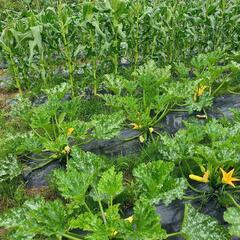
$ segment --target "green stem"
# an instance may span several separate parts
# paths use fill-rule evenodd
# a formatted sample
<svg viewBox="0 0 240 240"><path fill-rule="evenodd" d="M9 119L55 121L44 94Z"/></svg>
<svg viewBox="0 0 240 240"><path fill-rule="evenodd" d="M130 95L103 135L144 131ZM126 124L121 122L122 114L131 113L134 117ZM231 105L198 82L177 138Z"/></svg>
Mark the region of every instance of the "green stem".
<svg viewBox="0 0 240 240"><path fill-rule="evenodd" d="M60 132L61 131L59 123L57 117L56 113L54 116L54 118L58 131Z"/></svg>
<svg viewBox="0 0 240 240"><path fill-rule="evenodd" d="M66 59L66 64L68 68L69 74L69 80L71 87L72 96L74 97L74 76L73 78L74 69L71 57L71 53L69 48L64 28L64 24L65 23L61 22L61 31L60 29L62 37L64 46L64 52ZM58 11L62 11L61 9ZM60 12L59 15L61 14Z"/></svg>
<svg viewBox="0 0 240 240"><path fill-rule="evenodd" d="M79 238L73 236L68 233L64 233L63 235L62 233L62 236L72 240L76 240L83 239L79 237Z"/></svg>
<svg viewBox="0 0 240 240"><path fill-rule="evenodd" d="M16 85L18 89L20 96L23 96L22 88L21 87L20 80L18 76L18 72L15 62L14 63L12 52L10 52L10 60L12 67L14 75L14 80L15 78Z"/></svg>
<svg viewBox="0 0 240 240"><path fill-rule="evenodd" d="M235 92L229 89L228 88L228 92L235 95L240 95L240 93Z"/></svg>
<svg viewBox="0 0 240 240"><path fill-rule="evenodd" d="M107 223L105 215L102 204L100 199L98 197L98 202L100 209L103 221L106 226Z"/></svg>
<svg viewBox="0 0 240 240"><path fill-rule="evenodd" d="M184 109L169 109L170 112L188 112L188 110Z"/></svg>
<svg viewBox="0 0 240 240"><path fill-rule="evenodd" d="M107 224L107 223L104 212L102 204L97 191L95 187L93 187L94 190L97 195L97 199L101 213L102 218L105 225Z"/></svg>
<svg viewBox="0 0 240 240"><path fill-rule="evenodd" d="M92 211L91 210L85 201L84 200L84 205L88 212L93 215Z"/></svg>
<svg viewBox="0 0 240 240"><path fill-rule="evenodd" d="M94 85L94 95L97 95L97 76L96 78L97 66L96 57L94 57L93 62L93 71Z"/></svg>
<svg viewBox="0 0 240 240"><path fill-rule="evenodd" d="M118 40L117 31L115 31L115 49L114 60L115 70L114 71L116 76L118 73L118 53L117 55L118 51Z"/></svg>
<svg viewBox="0 0 240 240"><path fill-rule="evenodd" d="M41 136L37 131L37 129L36 131L33 127L32 130L40 139L44 140L48 140L49 139L44 136ZM50 137L49 138L52 140ZM46 130L45 129L45 131L46 131Z"/></svg>
<svg viewBox="0 0 240 240"><path fill-rule="evenodd" d="M208 116L206 111L203 107L203 111L206 117L207 120L208 118Z"/></svg>
<svg viewBox="0 0 240 240"><path fill-rule="evenodd" d="M188 162L184 157L184 161L187 167L189 172L192 173L192 170L189 164L188 163Z"/></svg>
<svg viewBox="0 0 240 240"><path fill-rule="evenodd" d="M181 232L177 232L173 233L167 234L167 238L179 235L183 235L182 234Z"/></svg>
<svg viewBox="0 0 240 240"><path fill-rule="evenodd" d="M113 205L113 198L111 196L110 203L111 208Z"/></svg>
<svg viewBox="0 0 240 240"><path fill-rule="evenodd" d="M119 137L120 140L125 141L130 141L139 137L143 134L140 133L137 135L129 138L125 138L125 139Z"/></svg>
<svg viewBox="0 0 240 240"><path fill-rule="evenodd" d="M160 117L157 116L161 113L159 112L157 113L153 119L151 123L151 125L154 125L164 118L168 112L169 108L169 103L168 103L165 108L161 115L160 116ZM172 105L170 108L173 107Z"/></svg>
<svg viewBox="0 0 240 240"><path fill-rule="evenodd" d="M226 194L231 200L234 205L239 209L240 209L240 206L233 197L232 195L227 192Z"/></svg>
<svg viewBox="0 0 240 240"><path fill-rule="evenodd" d="M221 89L224 84L225 84L226 80L222 82L212 94L213 96Z"/></svg>
<svg viewBox="0 0 240 240"><path fill-rule="evenodd" d="M203 193L203 191L199 190L194 187L187 181L186 182L189 188L195 192L199 193ZM184 178L186 178L183 172L181 165L179 163L179 168L181 173Z"/></svg>
<svg viewBox="0 0 240 240"><path fill-rule="evenodd" d="M202 196L183 196L182 199L185 200L193 200L198 199L204 197Z"/></svg>
<svg viewBox="0 0 240 240"><path fill-rule="evenodd" d="M146 107L146 96L144 88L143 90L143 105L145 109Z"/></svg>

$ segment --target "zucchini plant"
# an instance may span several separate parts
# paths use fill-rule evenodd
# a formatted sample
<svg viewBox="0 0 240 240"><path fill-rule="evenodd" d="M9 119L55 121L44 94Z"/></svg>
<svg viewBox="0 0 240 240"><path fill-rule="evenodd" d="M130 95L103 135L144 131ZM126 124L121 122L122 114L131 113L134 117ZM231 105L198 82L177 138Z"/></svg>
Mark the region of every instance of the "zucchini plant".
<svg viewBox="0 0 240 240"><path fill-rule="evenodd" d="M167 205L176 198L182 198L181 192L185 189L177 185L172 184L173 179L168 175L172 170L173 165L162 161L158 161L137 167L134 174L140 191L133 208L133 215L124 218L121 213L121 206L116 197L124 191L123 176L121 172L117 172L113 167L108 168L106 164L101 158L91 153L85 153L74 147L72 154L72 158L67 164L67 171L57 170L54 174L53 178L58 190L65 199L67 204L65 205L59 200L49 201L47 202L40 198L26 201L22 207L11 210L0 217L0 226L6 227L11 229L7 239L34 239L38 236L48 237L60 239L64 237L68 239L145 239L149 238L154 239L166 239L172 236L181 235L187 238L196 239L215 239L229 239L229 235L225 228L219 225L216 220L200 213L188 203L185 208L185 214L181 231L173 233L168 233L160 226L160 218L157 214L154 206L151 200L158 201L164 198ZM82 234L77 234L72 232L73 229L79 229L83 230ZM143 170L146 176L141 175ZM160 168L163 175L159 174Z"/></svg>

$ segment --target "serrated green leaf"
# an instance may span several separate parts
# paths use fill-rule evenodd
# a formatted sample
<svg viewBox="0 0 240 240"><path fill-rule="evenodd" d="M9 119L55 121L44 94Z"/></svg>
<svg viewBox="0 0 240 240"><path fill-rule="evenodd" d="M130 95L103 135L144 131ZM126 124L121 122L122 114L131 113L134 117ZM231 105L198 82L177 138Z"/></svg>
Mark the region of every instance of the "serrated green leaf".
<svg viewBox="0 0 240 240"><path fill-rule="evenodd" d="M93 231L93 230L98 228L97 226L101 226L100 228L102 228L102 221L97 215L92 214L88 212L86 212L84 213L79 215L77 218L70 221L70 228L73 229L77 228L82 229L88 231Z"/></svg>
<svg viewBox="0 0 240 240"><path fill-rule="evenodd" d="M186 238L186 239L193 240L228 240L230 239L230 235L228 233L226 228L220 225L219 224L215 219L207 215L200 213L193 207L189 204L186 204L185 208L184 219L181 231Z"/></svg>
<svg viewBox="0 0 240 240"><path fill-rule="evenodd" d="M236 236L240 237L240 209L235 207L229 207L224 213L224 220L228 222L230 224L229 229L229 231L232 236Z"/></svg>
<svg viewBox="0 0 240 240"><path fill-rule="evenodd" d="M94 127L92 134L93 137L97 139L110 139L118 135L121 129L121 125L122 125L125 119L124 114L123 116L122 112L118 112L105 116L107 115L102 114L94 116L92 119L92 123Z"/></svg>
<svg viewBox="0 0 240 240"><path fill-rule="evenodd" d="M72 220L70 223L70 227L73 228L79 228L85 231L89 232L84 239L97 239L101 240L105 239L107 240L117 235L122 234L122 231L124 231L124 227L127 222L122 219L121 218L119 212L119 205L113 205L108 208L104 214L105 214L105 218L106 222L104 223L103 219L97 214L95 215L90 213L86 213L79 215L77 219Z"/></svg>
<svg viewBox="0 0 240 240"><path fill-rule="evenodd" d="M111 168L105 172L103 174L100 180L99 181L97 189L100 199L107 201L111 201L118 195L123 191L123 185L122 180L123 182L123 176L121 172L120 173L116 173L114 167Z"/></svg>
<svg viewBox="0 0 240 240"><path fill-rule="evenodd" d="M155 207L148 201L141 199L136 202L136 204L134 208L134 212L132 225L132 229L127 231L126 233L126 237L123 239L129 239L136 240L140 239L149 240L157 240L166 239L166 232L165 230L161 228L160 221L160 217L157 213Z"/></svg>
<svg viewBox="0 0 240 240"><path fill-rule="evenodd" d="M56 170L54 173L54 181L57 187L61 194L64 198L69 199L76 202L78 204L84 204L85 200L85 194L93 180L93 176L91 173L87 172L81 172L73 168L70 169L69 169L65 172L62 170Z"/></svg>
<svg viewBox="0 0 240 240"><path fill-rule="evenodd" d="M10 155L0 160L0 166L1 164L0 173L0 183L7 180L11 180L16 177L20 175L21 173L21 168L19 163L16 157L12 155Z"/></svg>
<svg viewBox="0 0 240 240"><path fill-rule="evenodd" d="M48 237L60 237L64 232L66 228L68 219L64 206L60 201L46 202L42 199L36 199L34 200L30 200L24 203L24 205L20 208L13 209L9 212L5 214L0 217L0 225L12 231L11 239L27 239L34 239L35 236L40 235Z"/></svg>
<svg viewBox="0 0 240 240"><path fill-rule="evenodd" d="M133 174L136 179L136 186L137 184L139 194L143 197L151 201L156 203L161 200L167 205L172 201L177 198L179 199L183 196L184 192L187 187L184 179L178 179L174 178L170 175L174 168L174 164L170 162L154 161L155 162L150 162L146 164L145 163L141 164L136 168L134 169Z"/></svg>
<svg viewBox="0 0 240 240"><path fill-rule="evenodd" d="M82 150L76 146L73 146L72 149L71 156L72 156L71 160L67 162L67 169L72 170L70 169L75 169L79 172L85 172L96 177L97 176L99 175L101 170L104 170L106 165L104 159L101 157L95 154L90 152L86 152Z"/></svg>

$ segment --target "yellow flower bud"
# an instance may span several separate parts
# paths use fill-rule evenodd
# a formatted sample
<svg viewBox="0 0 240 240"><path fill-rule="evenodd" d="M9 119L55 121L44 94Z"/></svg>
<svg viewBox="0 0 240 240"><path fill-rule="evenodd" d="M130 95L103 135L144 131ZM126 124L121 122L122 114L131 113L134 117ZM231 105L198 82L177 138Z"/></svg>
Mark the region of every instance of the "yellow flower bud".
<svg viewBox="0 0 240 240"><path fill-rule="evenodd" d="M203 177L198 176L193 174L190 174L189 177L191 179L199 182L208 183L209 181L208 177L209 179L209 171L206 171L203 176Z"/></svg>
<svg viewBox="0 0 240 240"><path fill-rule="evenodd" d="M142 126L135 123L130 123L130 126L132 126L132 129L138 129L142 128Z"/></svg>
<svg viewBox="0 0 240 240"><path fill-rule="evenodd" d="M74 128L68 128L67 131L67 135L70 136L74 130Z"/></svg>
<svg viewBox="0 0 240 240"><path fill-rule="evenodd" d="M133 216L129 216L129 217L125 219L127 221L131 223L133 222Z"/></svg>
<svg viewBox="0 0 240 240"><path fill-rule="evenodd" d="M111 235L113 237L115 237L118 233L118 231L113 231Z"/></svg>
<svg viewBox="0 0 240 240"><path fill-rule="evenodd" d="M66 154L69 154L71 150L72 149L68 146L65 146L64 151Z"/></svg>
<svg viewBox="0 0 240 240"><path fill-rule="evenodd" d="M154 128L150 127L149 130L150 133L154 132Z"/></svg>
<svg viewBox="0 0 240 240"><path fill-rule="evenodd" d="M142 135L140 137L139 135L139 140L142 144L145 140L145 139Z"/></svg>
<svg viewBox="0 0 240 240"><path fill-rule="evenodd" d="M194 96L194 101L195 101L198 99L196 98L202 96L205 90L208 86L204 85L200 85L196 90Z"/></svg>

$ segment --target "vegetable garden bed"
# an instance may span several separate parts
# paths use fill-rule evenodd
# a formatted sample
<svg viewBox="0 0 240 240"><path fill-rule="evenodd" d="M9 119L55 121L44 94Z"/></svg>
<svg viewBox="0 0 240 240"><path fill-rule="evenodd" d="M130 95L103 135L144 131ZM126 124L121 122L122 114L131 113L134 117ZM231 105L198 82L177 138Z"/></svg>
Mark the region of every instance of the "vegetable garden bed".
<svg viewBox="0 0 240 240"><path fill-rule="evenodd" d="M37 239L148 240L172 239L203 240L240 239L240 166L240 26L240 0L199 1L149 0L43 1L8 1L0 0L0 150L0 239Z"/></svg>

